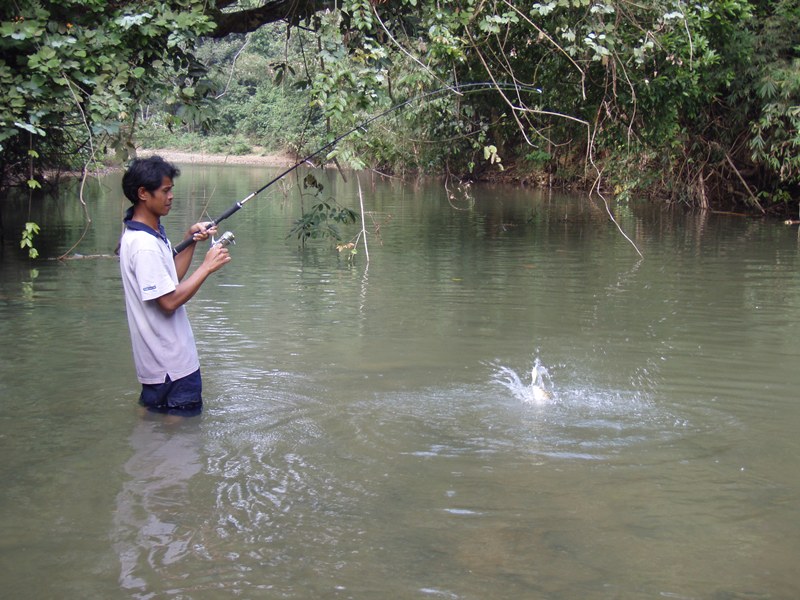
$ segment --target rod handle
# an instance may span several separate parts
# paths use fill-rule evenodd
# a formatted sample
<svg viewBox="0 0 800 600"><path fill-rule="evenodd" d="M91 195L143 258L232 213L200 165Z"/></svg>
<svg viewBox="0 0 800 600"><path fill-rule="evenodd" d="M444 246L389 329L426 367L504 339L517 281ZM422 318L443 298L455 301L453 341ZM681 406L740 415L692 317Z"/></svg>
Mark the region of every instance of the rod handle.
<svg viewBox="0 0 800 600"><path fill-rule="evenodd" d="M234 204L212 222L215 225L226 219L242 208L242 202L237 202Z"/></svg>
<svg viewBox="0 0 800 600"><path fill-rule="evenodd" d="M210 222L209 227L213 226L226 219L243 207L242 206L243 202L236 202L217 218ZM195 242L194 237L188 237L176 246L173 249L173 256L176 256Z"/></svg>
<svg viewBox="0 0 800 600"><path fill-rule="evenodd" d="M195 243L195 240L191 237L185 239L180 243L177 246L173 247L173 256L176 256L191 245Z"/></svg>

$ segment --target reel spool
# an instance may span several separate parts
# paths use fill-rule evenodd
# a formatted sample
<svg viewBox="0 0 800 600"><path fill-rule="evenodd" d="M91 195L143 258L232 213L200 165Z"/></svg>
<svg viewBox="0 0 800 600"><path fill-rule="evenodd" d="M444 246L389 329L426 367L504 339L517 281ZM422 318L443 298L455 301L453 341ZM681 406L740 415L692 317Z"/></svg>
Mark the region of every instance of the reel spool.
<svg viewBox="0 0 800 600"><path fill-rule="evenodd" d="M218 239L214 239L212 235L211 242L212 246L219 244L225 248L231 244L235 244L235 238L234 234L230 231L225 231Z"/></svg>

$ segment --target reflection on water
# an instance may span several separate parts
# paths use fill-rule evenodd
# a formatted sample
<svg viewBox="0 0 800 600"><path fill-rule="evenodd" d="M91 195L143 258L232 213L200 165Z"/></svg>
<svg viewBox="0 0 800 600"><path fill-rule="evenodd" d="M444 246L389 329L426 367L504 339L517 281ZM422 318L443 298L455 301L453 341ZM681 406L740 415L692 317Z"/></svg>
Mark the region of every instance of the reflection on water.
<svg viewBox="0 0 800 600"><path fill-rule="evenodd" d="M143 417L136 425L129 439L134 453L125 464L125 472L128 478L117 498L114 525L115 546L121 565L120 584L123 589L133 591L136 598L159 597L149 586L160 580L168 567L186 558L195 548L195 531L187 525L187 515L194 511L190 488L191 479L200 473L203 467L199 451L199 417L187 418L166 416L145 412Z"/></svg>
<svg viewBox="0 0 800 600"><path fill-rule="evenodd" d="M138 395L115 259L30 263L4 246L0 281L0 477L0 580L8 597L111 598L493 598L794 598L800 594L795 562L800 555L799 406L800 296L797 232L764 222L651 209L630 203L616 215L646 256L641 261L594 201L497 187L475 187L465 199L423 181L411 188L378 182L363 189L365 202L382 227L371 236L369 271L360 253L350 262L324 243L301 248L285 235L299 214L292 197L266 196L231 218L233 262L205 285L188 306L203 366L205 413L178 424L132 415ZM265 177L263 170L186 168L180 180L167 231L180 233L203 209L216 215ZM94 223L81 254L107 254L116 244L123 205L99 196L92 201ZM58 208L66 220L42 245L43 252L62 253L82 231L81 213ZM321 173L317 176L344 206L358 203L356 186ZM3 215L9 228L28 215L26 207ZM120 189L114 174L103 186ZM534 384L551 398L537 398Z"/></svg>

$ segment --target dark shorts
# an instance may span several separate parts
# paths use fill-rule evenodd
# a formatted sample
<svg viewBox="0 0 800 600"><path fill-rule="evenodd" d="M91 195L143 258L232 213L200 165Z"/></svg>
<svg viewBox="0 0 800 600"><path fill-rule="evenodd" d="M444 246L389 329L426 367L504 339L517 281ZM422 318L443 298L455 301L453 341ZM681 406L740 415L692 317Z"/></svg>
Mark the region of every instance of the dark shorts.
<svg viewBox="0 0 800 600"><path fill-rule="evenodd" d="M139 403L150 410L172 414L177 414L188 416L201 413L202 407L202 381L199 369L193 373L173 382L167 374L165 382L160 384L142 384L142 390Z"/></svg>

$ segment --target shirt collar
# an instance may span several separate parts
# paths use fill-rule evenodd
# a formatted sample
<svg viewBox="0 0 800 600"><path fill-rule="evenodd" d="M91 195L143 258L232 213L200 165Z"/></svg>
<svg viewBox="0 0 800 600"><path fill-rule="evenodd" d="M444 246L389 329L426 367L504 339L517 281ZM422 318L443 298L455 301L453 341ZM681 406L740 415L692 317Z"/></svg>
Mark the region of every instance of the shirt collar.
<svg viewBox="0 0 800 600"><path fill-rule="evenodd" d="M165 244L169 245L164 226L158 221L158 231L143 223L133 220L133 207L130 207L126 212L123 222L128 230L139 231L144 231L162 240Z"/></svg>

